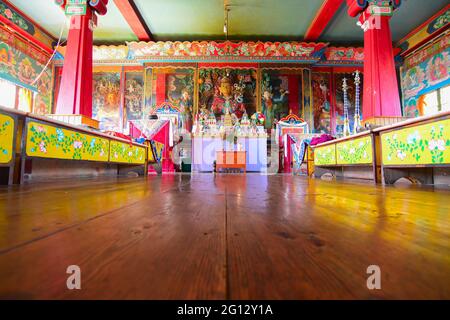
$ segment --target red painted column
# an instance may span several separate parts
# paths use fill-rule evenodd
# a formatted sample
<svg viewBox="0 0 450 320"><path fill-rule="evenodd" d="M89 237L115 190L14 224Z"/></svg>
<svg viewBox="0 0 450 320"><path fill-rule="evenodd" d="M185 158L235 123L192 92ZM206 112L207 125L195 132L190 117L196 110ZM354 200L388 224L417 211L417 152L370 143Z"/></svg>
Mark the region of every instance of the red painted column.
<svg viewBox="0 0 450 320"><path fill-rule="evenodd" d="M377 117L401 117L401 107L398 86L397 76L395 66L391 32L389 24L390 16L372 16L365 11L360 18L363 27L368 28L365 32L364 37L364 77L363 100L363 119L366 120Z"/></svg>
<svg viewBox="0 0 450 320"><path fill-rule="evenodd" d="M156 105L158 106L166 101L166 74L161 72L157 74L156 85Z"/></svg>
<svg viewBox="0 0 450 320"><path fill-rule="evenodd" d="M56 114L78 114L92 117L92 65L93 57L93 19L95 19L95 13L88 7L86 16L75 16L70 18L70 26L64 63L61 83L56 110Z"/></svg>
<svg viewBox="0 0 450 320"><path fill-rule="evenodd" d="M364 75L363 104L362 109L364 122L372 122L371 120L378 118L401 117L401 108L396 71L395 67L393 47L390 27L389 22L394 9L399 7L402 1L398 0L382 3L370 0L347 0L348 10L348 14L353 17L359 16L359 24L364 31Z"/></svg>
<svg viewBox="0 0 450 320"><path fill-rule="evenodd" d="M289 96L288 94L289 110L287 111L292 111L292 113L296 115L300 115L299 110L299 79L298 75L289 75L288 78L288 86Z"/></svg>

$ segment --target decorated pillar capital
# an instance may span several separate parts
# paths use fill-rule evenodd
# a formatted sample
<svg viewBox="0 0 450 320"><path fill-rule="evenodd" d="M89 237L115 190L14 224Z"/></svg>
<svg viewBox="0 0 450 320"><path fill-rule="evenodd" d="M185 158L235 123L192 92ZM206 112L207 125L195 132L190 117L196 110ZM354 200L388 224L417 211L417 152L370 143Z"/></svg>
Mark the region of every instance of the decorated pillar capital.
<svg viewBox="0 0 450 320"><path fill-rule="evenodd" d="M370 14L370 16L392 16L394 10L401 6L402 0L347 0L348 13L351 17L355 17L358 15L363 13Z"/></svg>
<svg viewBox="0 0 450 320"><path fill-rule="evenodd" d="M60 6L65 12L67 16L83 16L91 10L99 15L105 15L107 12L107 7L109 0L54 0L56 5Z"/></svg>

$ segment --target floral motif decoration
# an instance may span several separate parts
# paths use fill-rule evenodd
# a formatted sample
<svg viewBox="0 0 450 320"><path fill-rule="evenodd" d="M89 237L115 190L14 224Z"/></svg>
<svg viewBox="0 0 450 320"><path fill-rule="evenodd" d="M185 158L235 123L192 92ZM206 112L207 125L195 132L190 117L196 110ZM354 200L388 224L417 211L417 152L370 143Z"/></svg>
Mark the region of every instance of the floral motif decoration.
<svg viewBox="0 0 450 320"><path fill-rule="evenodd" d="M18 13L13 9L8 6L4 3L0 3L0 15L1 15L21 28L32 35L35 33L34 26L26 20Z"/></svg>
<svg viewBox="0 0 450 320"><path fill-rule="evenodd" d="M110 161L113 162L121 163L140 164L144 164L146 160L146 151L145 147L140 147L135 145L131 145L124 142L111 141L110 146Z"/></svg>
<svg viewBox="0 0 450 320"><path fill-rule="evenodd" d="M347 164L371 164L373 161L372 138L369 136L360 138L338 143L336 147L337 157L337 163L346 165Z"/></svg>
<svg viewBox="0 0 450 320"><path fill-rule="evenodd" d="M433 123L400 130L382 135L382 143L383 165L407 165L446 164L450 164L450 119Z"/></svg>
<svg viewBox="0 0 450 320"><path fill-rule="evenodd" d="M230 57L244 57L248 58L252 57L259 58L285 58L302 57L319 59L323 49L328 45L324 43L276 42L233 42L229 41L221 42L207 41L195 42L132 42L128 43L130 58L158 57L219 57L223 56Z"/></svg>
<svg viewBox="0 0 450 320"><path fill-rule="evenodd" d="M332 165L336 165L336 146L337 145L334 144L326 146L322 147L319 147L314 150L314 155L315 165L320 166Z"/></svg>
<svg viewBox="0 0 450 320"><path fill-rule="evenodd" d="M10 162L12 158L13 149L14 129L14 119L6 115L0 114L0 163L5 164Z"/></svg>
<svg viewBox="0 0 450 320"><path fill-rule="evenodd" d="M62 159L83 160L107 162L109 157L109 141L106 139L70 130L60 128L35 122L29 122L27 129L27 138L26 151L28 156L50 158Z"/></svg>
<svg viewBox="0 0 450 320"><path fill-rule="evenodd" d="M357 62L363 62L364 58L364 48L360 47L330 47L325 50L325 56L327 61L336 61L340 62L344 61Z"/></svg>

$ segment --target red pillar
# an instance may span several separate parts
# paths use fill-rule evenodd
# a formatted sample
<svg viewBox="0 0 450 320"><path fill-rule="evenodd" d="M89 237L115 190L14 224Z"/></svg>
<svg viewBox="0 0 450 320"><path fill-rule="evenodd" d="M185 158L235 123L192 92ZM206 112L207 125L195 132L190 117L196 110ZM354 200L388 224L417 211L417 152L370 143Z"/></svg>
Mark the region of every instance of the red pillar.
<svg viewBox="0 0 450 320"><path fill-rule="evenodd" d="M401 117L401 107L398 88L397 76L395 66L390 26L389 25L390 16L371 16L366 13L362 13L360 22L369 28L364 35L364 70L363 119L367 120L378 117Z"/></svg>
<svg viewBox="0 0 450 320"><path fill-rule="evenodd" d="M289 110L287 111L292 111L292 113L296 115L300 115L299 110L299 79L298 75L289 75L288 78L288 87L289 95L288 93Z"/></svg>
<svg viewBox="0 0 450 320"><path fill-rule="evenodd" d="M70 20L70 26L62 76L61 85L56 110L56 114L77 114L92 118L92 73L93 63L93 29L95 14L89 6L86 15L82 16L73 16Z"/></svg>
<svg viewBox="0 0 450 320"><path fill-rule="evenodd" d="M360 15L359 20L359 24L364 31L364 74L363 105L362 109L364 122L375 123L383 123L383 121L377 121L377 118L390 118L401 117L401 108L396 71L395 67L393 46L389 21L394 9L392 5L379 7L374 5L372 1L357 0L347 0L349 8L348 12L352 16ZM395 8L401 4L399 0L392 2Z"/></svg>
<svg viewBox="0 0 450 320"><path fill-rule="evenodd" d="M158 106L163 103L166 102L166 74L162 72L157 74L156 85L156 105Z"/></svg>

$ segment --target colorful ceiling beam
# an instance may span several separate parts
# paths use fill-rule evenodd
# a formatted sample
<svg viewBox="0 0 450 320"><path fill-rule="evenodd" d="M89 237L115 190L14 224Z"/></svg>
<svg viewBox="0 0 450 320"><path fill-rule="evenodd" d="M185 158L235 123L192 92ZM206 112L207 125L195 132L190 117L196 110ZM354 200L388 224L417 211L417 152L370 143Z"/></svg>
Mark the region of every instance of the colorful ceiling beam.
<svg viewBox="0 0 450 320"><path fill-rule="evenodd" d="M113 0L121 13L129 25L132 30L140 41L148 41L152 40L152 35L147 25L142 17L133 0Z"/></svg>
<svg viewBox="0 0 450 320"><path fill-rule="evenodd" d="M335 15L345 0L324 0L322 6L317 13L305 35L305 41L316 41L321 35Z"/></svg>
<svg viewBox="0 0 450 320"><path fill-rule="evenodd" d="M49 34L43 29L35 23L35 22L16 7L7 1L2 1L0 4L0 22L6 25L12 29L26 39L37 46L41 48L48 53L52 53L53 44L56 40Z"/></svg>
<svg viewBox="0 0 450 320"><path fill-rule="evenodd" d="M425 22L411 32L397 43L397 47L401 49L401 55L406 56L414 50L449 29L450 25L450 5L447 5L441 10Z"/></svg>

